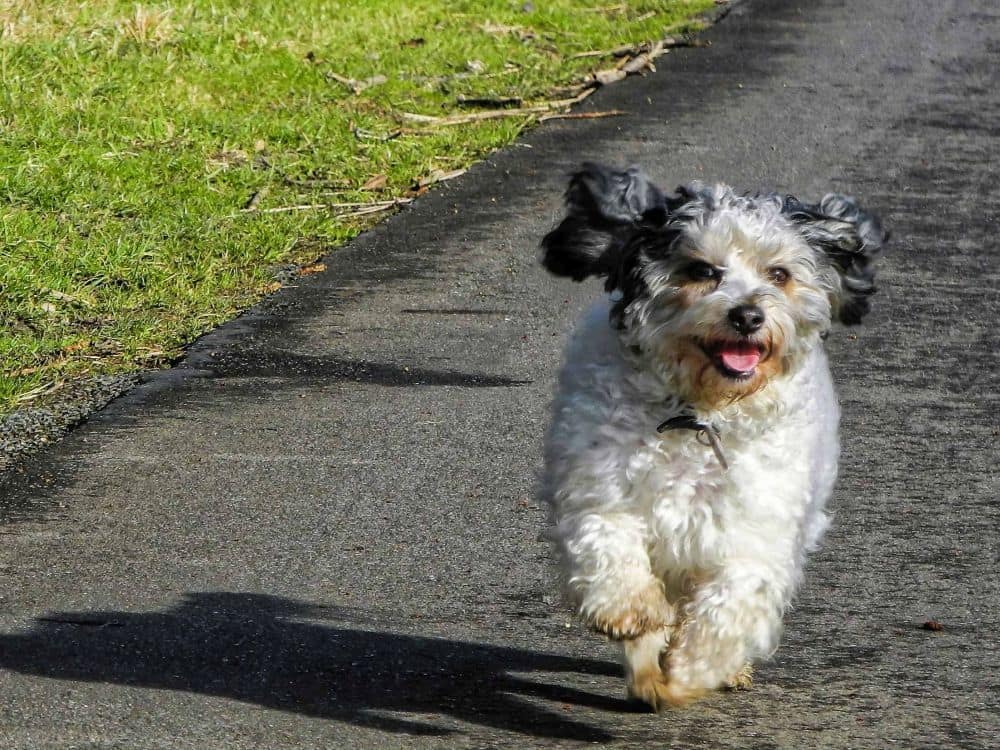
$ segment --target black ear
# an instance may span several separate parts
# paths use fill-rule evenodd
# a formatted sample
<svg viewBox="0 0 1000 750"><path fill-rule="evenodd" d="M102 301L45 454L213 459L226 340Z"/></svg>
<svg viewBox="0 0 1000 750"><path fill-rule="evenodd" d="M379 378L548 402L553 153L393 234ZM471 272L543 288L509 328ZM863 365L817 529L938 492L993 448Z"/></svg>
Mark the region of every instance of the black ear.
<svg viewBox="0 0 1000 750"><path fill-rule="evenodd" d="M556 229L550 232L542 241L543 254L542 262L546 269L555 275L571 277L578 282L591 275L608 275L618 266L618 256L629 235L641 227L660 226L667 220L667 202L665 197L636 166L621 172L599 164L585 163L581 170L572 175L566 195L567 215Z"/></svg>
<svg viewBox="0 0 1000 750"><path fill-rule="evenodd" d="M834 314L845 325L857 325L870 309L869 297L877 290L874 283L875 270L873 264L889 237L877 216L863 210L852 197L832 193L826 195L817 205L805 205L790 197L786 199L783 211L798 225L803 236L810 245L827 258L840 276L839 289L833 294Z"/></svg>

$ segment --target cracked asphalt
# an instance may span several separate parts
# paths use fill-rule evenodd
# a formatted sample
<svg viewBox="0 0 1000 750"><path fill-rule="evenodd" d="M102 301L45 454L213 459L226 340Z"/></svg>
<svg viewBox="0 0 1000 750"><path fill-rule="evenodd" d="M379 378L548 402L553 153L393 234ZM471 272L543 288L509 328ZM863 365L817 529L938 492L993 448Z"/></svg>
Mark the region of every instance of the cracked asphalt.
<svg viewBox="0 0 1000 750"><path fill-rule="evenodd" d="M998 249L1000 195L995 173L1000 133L1000 10L991 3L746 0L705 35L711 47L671 51L653 74L599 91L583 109L626 109L624 117L549 123L327 258L328 272L308 277L195 344L180 367L147 377L60 442L0 478L0 745L5 748L144 748L523 747L585 744L695 748L989 748L1000 733L998 626ZM689 709L653 716L626 702L613 647L575 624L552 594L551 558L538 536L544 514L533 499L546 409L565 331L598 287L549 279L537 265L537 241L558 220L566 174L582 159L641 165L667 188L693 178L817 197L831 189L856 195L893 229L872 314L861 329L837 330L827 342L843 406L843 457L834 524L787 622L784 643L749 692L714 696Z"/></svg>

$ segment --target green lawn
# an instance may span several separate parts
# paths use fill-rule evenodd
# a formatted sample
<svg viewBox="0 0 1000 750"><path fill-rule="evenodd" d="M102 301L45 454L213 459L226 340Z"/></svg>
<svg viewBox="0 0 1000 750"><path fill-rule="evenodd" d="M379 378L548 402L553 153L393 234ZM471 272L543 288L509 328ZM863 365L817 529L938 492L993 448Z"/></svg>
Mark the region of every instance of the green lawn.
<svg viewBox="0 0 1000 750"><path fill-rule="evenodd" d="M460 97L519 98L524 108L569 95L556 90L615 64L614 56L572 56L682 33L714 0L657 0L616 3L612 0L321 2L314 0L212 0L146 5L108 0L61 2L0 0L0 357L0 413L47 397L73 377L163 366L176 357L184 344L276 289L275 270L285 264L308 264L385 213L351 217L349 206L274 211L295 206L362 204L412 196L414 181L464 167L513 139L537 114L458 125L416 122L403 113L445 116L478 111L458 105Z"/></svg>

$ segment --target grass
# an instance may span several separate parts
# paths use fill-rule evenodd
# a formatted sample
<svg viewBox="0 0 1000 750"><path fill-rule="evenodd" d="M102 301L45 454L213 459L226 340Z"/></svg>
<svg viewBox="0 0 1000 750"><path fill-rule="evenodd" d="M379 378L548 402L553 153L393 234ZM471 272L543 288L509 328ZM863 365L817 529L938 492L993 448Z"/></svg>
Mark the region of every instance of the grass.
<svg viewBox="0 0 1000 750"><path fill-rule="evenodd" d="M378 216L342 216L330 209L271 210L296 205L384 201L413 194L413 182L434 173L462 168L511 141L535 119L531 115L456 126L414 125L402 113L443 116L460 112L458 97L518 97L528 105L553 98L553 89L615 63L611 56L574 58L573 54L655 39L690 28L714 0L536 0L320 2L316 0L205 0L149 5L107 0L0 2L0 363L0 413L49 396L74 377L167 366L184 345L276 288L275 268L307 264L364 229ZM241 211L252 198L256 211Z"/></svg>

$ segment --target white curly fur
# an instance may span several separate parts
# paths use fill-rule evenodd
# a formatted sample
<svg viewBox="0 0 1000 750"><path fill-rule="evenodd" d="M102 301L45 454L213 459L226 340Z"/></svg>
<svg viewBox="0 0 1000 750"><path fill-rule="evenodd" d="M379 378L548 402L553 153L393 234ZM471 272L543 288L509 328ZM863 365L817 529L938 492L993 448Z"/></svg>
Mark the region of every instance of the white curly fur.
<svg viewBox="0 0 1000 750"><path fill-rule="evenodd" d="M642 259L643 293L622 301L619 290L597 301L570 338L546 442L545 494L551 510L549 534L559 557L565 593L583 619L594 628L623 641L629 693L655 706L682 704L705 691L740 682L750 662L771 655L778 645L784 614L801 579L806 552L817 544L828 522L823 509L837 476L839 411L821 340L831 321L840 280L780 212L780 202L749 204L723 187L705 191L716 198L687 219L669 254ZM718 398L719 376L699 392L690 364L671 355L692 336L726 335L728 310L750 301L766 310L765 334L775 337L773 357L783 356L785 365L736 399ZM728 470L694 431L683 429L657 433L658 424L693 407L700 421L717 426ZM725 270L716 287L684 295L681 270L694 257ZM792 272L795 288L780 288L766 276L777 262Z"/></svg>

